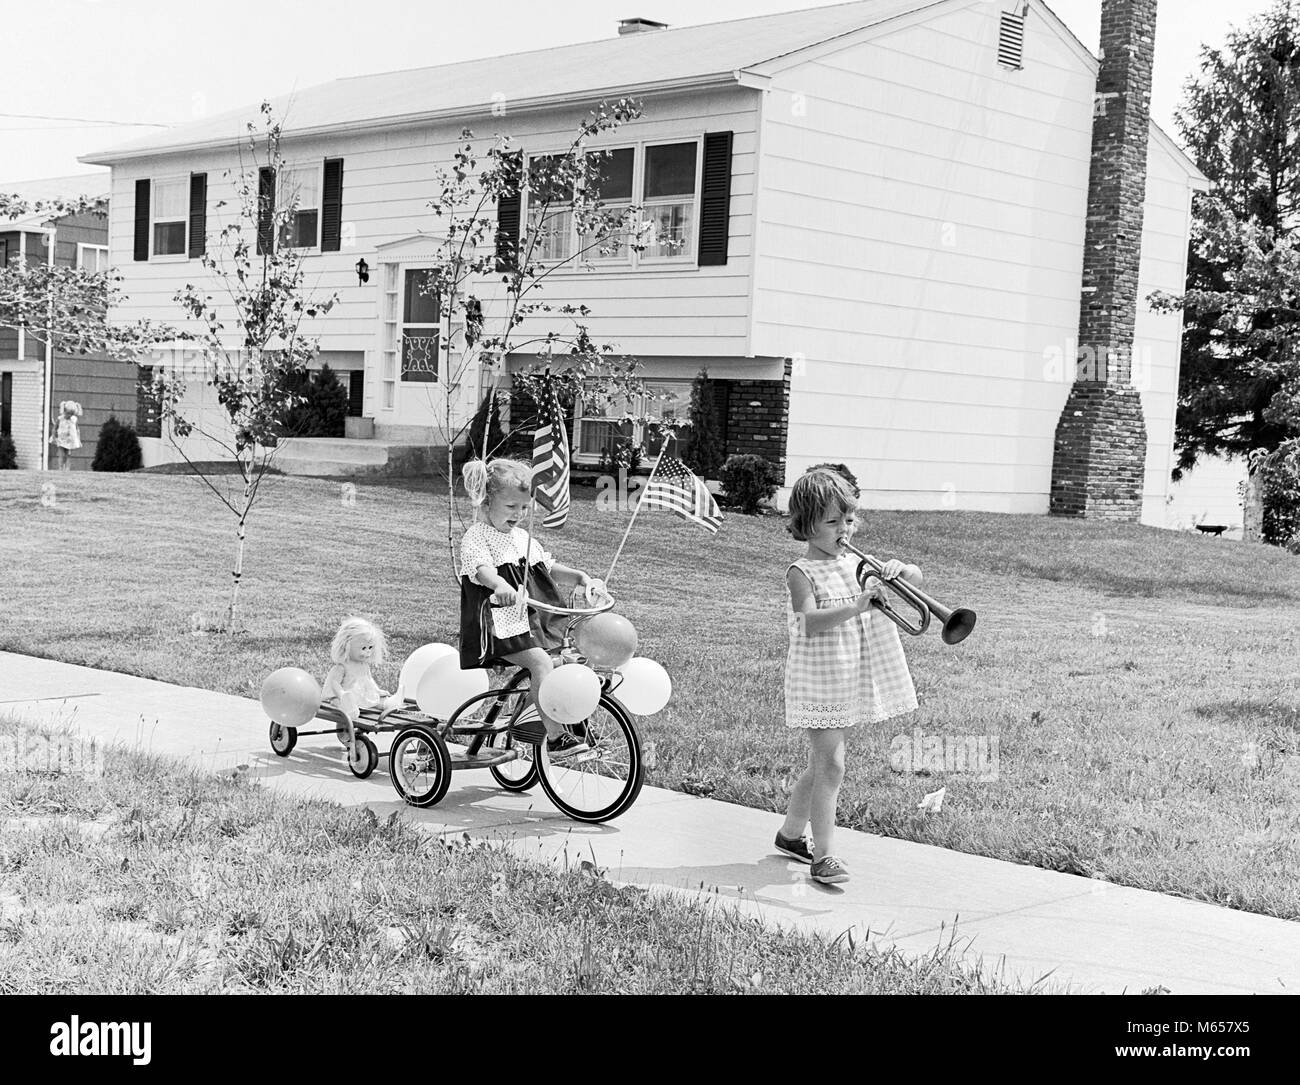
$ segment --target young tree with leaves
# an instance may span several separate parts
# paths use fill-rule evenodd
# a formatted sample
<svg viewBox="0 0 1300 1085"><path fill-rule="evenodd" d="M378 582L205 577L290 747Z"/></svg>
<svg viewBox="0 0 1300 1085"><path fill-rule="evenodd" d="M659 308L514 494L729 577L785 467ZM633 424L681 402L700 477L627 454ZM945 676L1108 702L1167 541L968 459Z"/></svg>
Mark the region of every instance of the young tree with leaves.
<svg viewBox="0 0 1300 1085"><path fill-rule="evenodd" d="M482 410L466 421L461 396L469 375L482 371L491 375L480 401L496 402L505 359L515 352L536 351L538 360L514 378L515 384L535 399L543 382L565 403L578 397L598 408L647 395L637 362L592 339L585 321L591 312L586 305L552 305L539 299L548 278L562 270L587 264L593 256L642 250L655 239L639 224L640 207L607 208L599 193L611 152L587 149L590 142L641 116L640 104L627 98L611 104L602 101L580 124L564 153L533 159L527 167L507 136L498 136L480 153L469 129L464 129L450 168L436 171L437 194L428 204L437 219L437 250L425 291L438 300L440 318L439 359L447 379L436 414L439 437L447 446L446 475L448 490L446 542L454 570L454 450L476 417L482 427L490 424L492 415ZM567 317L571 329L528 335L519 329L529 318ZM516 206L526 197L529 212L515 230L501 223L497 209L504 204ZM486 456L500 452L484 434L468 434L470 442ZM579 242L566 255L556 241L572 227ZM504 298L488 296L492 284L502 285ZM512 418L515 429L535 420Z"/></svg>
<svg viewBox="0 0 1300 1085"><path fill-rule="evenodd" d="M247 148L252 161L233 177L238 213L219 232L200 260L221 295L219 299L195 284L186 284L173 299L201 329L190 336L202 361L204 382L216 392L217 412L194 409L185 401L189 373L161 366L154 386L160 417L169 439L196 476L233 517L237 542L224 630L235 631L248 521L259 498L262 484L277 455L283 419L303 402L302 379L319 350L318 338L302 332L303 320L326 315L337 302L337 295L315 297L305 287L302 252L283 243L297 211L298 193L262 191L259 171L266 167L282 175L281 128L268 102L261 103L261 127L249 122ZM235 468L236 488L220 485L216 474L191 456L184 439L196 437L219 450ZM259 223L270 221L270 231L259 234ZM233 317L232 335L224 320Z"/></svg>

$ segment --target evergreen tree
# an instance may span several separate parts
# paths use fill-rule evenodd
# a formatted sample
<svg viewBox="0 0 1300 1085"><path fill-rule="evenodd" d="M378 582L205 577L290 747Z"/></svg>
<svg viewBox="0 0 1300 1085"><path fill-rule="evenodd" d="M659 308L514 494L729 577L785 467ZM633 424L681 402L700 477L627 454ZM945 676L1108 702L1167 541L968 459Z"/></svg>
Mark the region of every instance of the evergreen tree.
<svg viewBox="0 0 1300 1085"><path fill-rule="evenodd" d="M690 441L683 456L684 463L700 478L716 479L724 459L724 451L717 430L717 417L713 383L709 378L706 370L702 369L693 382L689 415L690 423Z"/></svg>
<svg viewBox="0 0 1300 1085"><path fill-rule="evenodd" d="M1250 22L1245 30L1231 30L1222 49L1203 48L1200 74L1186 83L1184 103L1175 120L1197 165L1215 185L1214 196L1239 220L1285 238L1300 222L1300 32L1291 0L1278 0L1274 7ZM1175 481L1204 455L1248 455L1256 449L1275 450L1296 432L1272 410L1283 383L1274 356L1278 346L1267 337L1241 335L1213 304L1188 307L1183 339L1175 439L1178 456ZM1205 244L1217 213L1201 195L1194 209L1194 233L1189 257L1187 291L1205 297L1230 291L1241 269L1230 247ZM1247 538L1260 531L1265 517L1263 488L1256 477L1260 457L1253 459L1247 498ZM1252 325L1270 322L1271 316L1260 311Z"/></svg>

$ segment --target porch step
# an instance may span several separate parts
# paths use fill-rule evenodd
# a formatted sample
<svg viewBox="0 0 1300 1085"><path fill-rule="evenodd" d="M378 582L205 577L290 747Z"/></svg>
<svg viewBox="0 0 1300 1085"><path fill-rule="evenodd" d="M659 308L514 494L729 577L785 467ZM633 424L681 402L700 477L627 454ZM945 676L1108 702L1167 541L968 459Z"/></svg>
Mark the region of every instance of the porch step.
<svg viewBox="0 0 1300 1085"><path fill-rule="evenodd" d="M445 461L446 448L428 444L366 439L332 438L288 438L283 440L273 465L288 474L310 476L390 475L394 476L427 474L434 466Z"/></svg>

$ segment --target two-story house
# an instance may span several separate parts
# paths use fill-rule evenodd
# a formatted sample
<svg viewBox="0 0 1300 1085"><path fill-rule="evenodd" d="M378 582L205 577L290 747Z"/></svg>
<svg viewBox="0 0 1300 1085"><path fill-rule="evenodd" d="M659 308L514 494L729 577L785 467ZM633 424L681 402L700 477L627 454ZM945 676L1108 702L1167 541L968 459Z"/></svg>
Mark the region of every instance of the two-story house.
<svg viewBox="0 0 1300 1085"><path fill-rule="evenodd" d="M88 469L101 425L113 414L126 423L136 421L136 366L99 355L78 355L59 350L41 331L0 323L0 432L13 438L19 468L38 469L48 466L50 449L48 439L59 401L73 399L83 406L80 428L83 447L71 456L74 469ZM103 271L108 267L108 220L102 215L90 213L55 215L46 210L13 219L0 218L0 265L20 260L28 264L49 264ZM109 196L109 174L100 173L0 184L0 190L20 197L29 205L61 199L70 201L82 196L92 201Z"/></svg>
<svg viewBox="0 0 1300 1085"><path fill-rule="evenodd" d="M273 104L286 121L284 148L300 203L292 242L307 251L311 282L341 295L341 305L311 326L331 367L349 373L379 440L431 440L446 376L408 366L406 344L430 333L440 314L418 291L430 257L432 170L448 165L465 125L481 138L507 133L528 157L565 149L579 120L601 98L638 97L645 112L598 145L613 151L604 199L637 204L678 243L627 253L551 277L546 299L590 306L592 334L641 359L649 382L676 395L679 414L701 367L716 381L727 451L758 451L781 465L787 485L812 462L844 461L858 474L871 507L1047 511L1057 423L1074 379L1094 116L1108 104L1096 91L1098 61L1040 0L868 0L679 29L627 19L609 39L509 56L332 81ZM172 296L180 283L204 278L196 258L234 200L227 172L238 168L252 108L191 123L81 160L113 168L110 245L130 299L117 317L176 320ZM1138 294L1183 288L1192 194L1206 182L1165 133L1149 124ZM1162 524L1171 463L1181 321L1139 308L1132 362L1146 424L1143 519ZM572 435L579 463L608 447L617 427L579 406ZM501 304L500 283L481 286L489 307ZM557 256L577 241L557 236Z"/></svg>

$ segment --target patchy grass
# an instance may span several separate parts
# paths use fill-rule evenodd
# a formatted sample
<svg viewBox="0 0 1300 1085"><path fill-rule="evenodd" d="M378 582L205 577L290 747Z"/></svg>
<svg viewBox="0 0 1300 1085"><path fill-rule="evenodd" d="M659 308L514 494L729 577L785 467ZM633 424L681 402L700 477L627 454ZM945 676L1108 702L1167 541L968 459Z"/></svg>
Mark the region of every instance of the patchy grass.
<svg viewBox="0 0 1300 1085"><path fill-rule="evenodd" d="M871 512L858 542L873 553L920 562L932 596L979 611L979 627L964 644L949 648L930 635L905 644L923 707L912 715L852 736L839 815L851 827L1295 919L1300 917L1300 686L1294 618L1300 598L1300 560L1279 550L1148 528L990 514ZM427 482L279 478L266 481L267 502L250 524L242 637L192 635L192 614L222 607L234 545L233 524L193 478L7 472L0 476L8 607L0 647L248 696L278 666L300 665L324 676L329 641L341 618L354 611L375 619L390 637L395 660L378 674L391 688L401 659L420 643L456 637L459 600L444 542L444 504ZM640 724L658 754L649 782L779 812L805 757L802 736L783 727L784 569L800 552L777 517L730 516L716 539L669 514L642 512L613 580L621 610L640 631L641 653L660 660L674 677L674 699L663 713ZM630 514L599 509L595 490L575 489L570 525L544 539L565 563L603 573ZM997 738L998 759L988 778L938 762L914 764L890 753L917 730L924 736ZM941 813L918 813L920 798L945 785ZM55 504L41 505L42 485L53 479Z"/></svg>
<svg viewBox="0 0 1300 1085"><path fill-rule="evenodd" d="M504 847L438 838L395 814L381 823L372 811L290 799L240 778L184 771L138 753L108 752L103 777L0 772L0 993L807 993L1005 993L1012 988L985 978L949 944L918 960L822 937L780 932L707 901L613 885L588 863L569 868L526 861ZM1034 990L1061 990L1048 980Z"/></svg>

